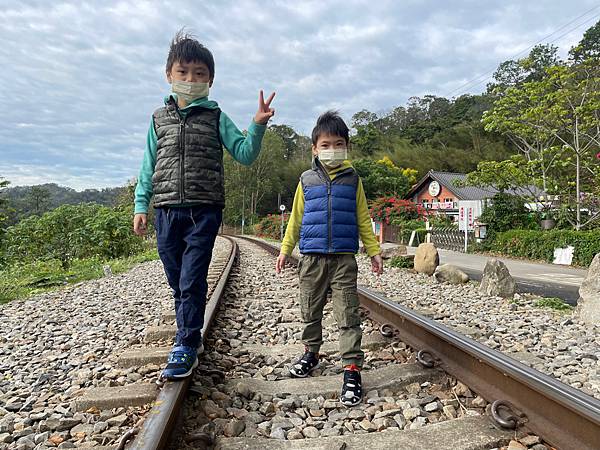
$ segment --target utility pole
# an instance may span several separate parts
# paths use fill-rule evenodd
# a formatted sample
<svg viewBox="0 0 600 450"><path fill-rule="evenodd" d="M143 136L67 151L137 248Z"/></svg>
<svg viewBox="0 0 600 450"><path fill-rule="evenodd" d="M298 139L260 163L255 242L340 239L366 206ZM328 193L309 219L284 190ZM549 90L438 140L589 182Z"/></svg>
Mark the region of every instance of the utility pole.
<svg viewBox="0 0 600 450"><path fill-rule="evenodd" d="M242 236L244 234L245 216L245 186L243 187L242 210L241 228L241 232Z"/></svg>

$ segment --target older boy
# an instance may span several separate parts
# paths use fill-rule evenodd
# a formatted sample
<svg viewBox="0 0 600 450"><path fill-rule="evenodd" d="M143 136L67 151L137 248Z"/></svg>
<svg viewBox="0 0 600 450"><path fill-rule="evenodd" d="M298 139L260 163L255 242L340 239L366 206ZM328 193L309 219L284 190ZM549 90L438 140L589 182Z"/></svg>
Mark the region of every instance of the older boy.
<svg viewBox="0 0 600 450"><path fill-rule="evenodd" d="M202 349L201 330L203 326L207 288L207 273L225 202L223 167L223 145L235 159L247 166L252 163L260 151L262 138L268 121L275 112L270 106L274 93L264 102L262 90L259 96L259 108L245 136L219 107L217 103L208 99L208 92L214 81L214 60L211 52L191 36L179 31L171 43L166 66L166 79L172 86L172 92L165 99L165 106L158 109L153 114L146 141L146 147L135 193L134 232L139 235L145 234L148 207L153 194L156 214L155 223L158 251L174 296L177 327L175 342L162 377L169 379L187 378L198 364L197 355Z"/></svg>
<svg viewBox="0 0 600 450"><path fill-rule="evenodd" d="M292 377L307 377L319 364L319 351L323 341L321 321L329 287L331 287L334 313L340 332L340 351L344 368L344 379L340 400L345 406L354 406L362 400L361 371L364 355L361 349L362 332L360 326L359 303L357 293L357 265L354 254L358 251L359 235L371 259L372 270L379 275L383 270L383 264L378 243L372 231L364 190L360 178L347 159L347 149L349 142L349 129L337 113L330 111L320 116L312 133L313 166L302 174L296 191L290 219L276 265L276 273L280 272L299 239L301 256L299 268L300 302L302 318L305 325L302 336L306 353L289 369Z"/></svg>

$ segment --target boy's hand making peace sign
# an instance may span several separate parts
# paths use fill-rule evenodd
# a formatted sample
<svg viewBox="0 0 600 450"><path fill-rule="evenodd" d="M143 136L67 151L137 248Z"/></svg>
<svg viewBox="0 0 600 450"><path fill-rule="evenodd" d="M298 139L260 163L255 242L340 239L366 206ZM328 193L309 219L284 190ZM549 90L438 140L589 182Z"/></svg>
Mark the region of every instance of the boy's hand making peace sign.
<svg viewBox="0 0 600 450"><path fill-rule="evenodd" d="M262 89L260 90L259 97L259 104L257 113L255 114L254 121L256 124L266 125L271 117L275 114L275 110L269 107L275 95L275 92L272 93L265 102Z"/></svg>

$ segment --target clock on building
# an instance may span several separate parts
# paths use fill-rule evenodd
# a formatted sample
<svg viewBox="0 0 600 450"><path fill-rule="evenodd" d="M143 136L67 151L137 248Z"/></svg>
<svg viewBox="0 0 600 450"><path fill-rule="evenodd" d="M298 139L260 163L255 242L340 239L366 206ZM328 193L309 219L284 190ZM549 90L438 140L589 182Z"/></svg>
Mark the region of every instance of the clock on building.
<svg viewBox="0 0 600 450"><path fill-rule="evenodd" d="M437 181L432 181L429 185L428 191L431 196L433 197L437 197L440 193L441 190L440 185Z"/></svg>

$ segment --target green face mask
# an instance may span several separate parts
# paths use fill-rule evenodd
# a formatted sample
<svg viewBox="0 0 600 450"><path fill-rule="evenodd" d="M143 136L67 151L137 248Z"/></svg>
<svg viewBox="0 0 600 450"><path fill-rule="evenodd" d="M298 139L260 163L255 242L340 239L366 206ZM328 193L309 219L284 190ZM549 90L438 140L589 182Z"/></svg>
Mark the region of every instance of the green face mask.
<svg viewBox="0 0 600 450"><path fill-rule="evenodd" d="M188 103L190 103L199 98L208 96L209 90L209 83L199 82L187 82L185 81L173 80L172 85L172 92L176 94L183 99Z"/></svg>

